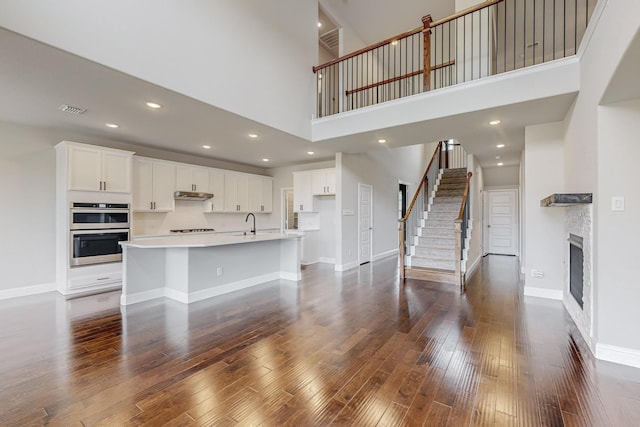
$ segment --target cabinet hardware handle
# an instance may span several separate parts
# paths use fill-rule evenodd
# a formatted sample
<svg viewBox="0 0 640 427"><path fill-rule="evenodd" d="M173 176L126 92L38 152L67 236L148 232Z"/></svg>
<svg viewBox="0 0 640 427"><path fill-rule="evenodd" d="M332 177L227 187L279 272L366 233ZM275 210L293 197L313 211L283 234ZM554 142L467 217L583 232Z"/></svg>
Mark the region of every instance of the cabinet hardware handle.
<svg viewBox="0 0 640 427"><path fill-rule="evenodd" d="M103 183L103 190L106 191L107 189L107 185L106 181L104 182Z"/></svg>
<svg viewBox="0 0 640 427"><path fill-rule="evenodd" d="M99 190L102 191L102 181L99 181Z"/></svg>
<svg viewBox="0 0 640 427"><path fill-rule="evenodd" d="M155 211L156 207L156 202L153 202L153 208Z"/></svg>

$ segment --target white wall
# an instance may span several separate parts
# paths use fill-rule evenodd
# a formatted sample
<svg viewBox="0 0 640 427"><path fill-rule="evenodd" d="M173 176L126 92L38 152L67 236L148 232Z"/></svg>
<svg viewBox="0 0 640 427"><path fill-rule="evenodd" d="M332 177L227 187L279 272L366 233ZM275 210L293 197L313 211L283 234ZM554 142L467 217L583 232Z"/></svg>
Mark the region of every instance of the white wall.
<svg viewBox="0 0 640 427"><path fill-rule="evenodd" d="M0 26L185 95L304 138L310 139L310 120L315 104L315 77L311 70L318 58L317 26L318 2L290 0L255 1L247 0L191 0L158 2L153 0L128 1L124 0L96 1L60 0L53 2L33 0L1 0L0 5Z"/></svg>
<svg viewBox="0 0 640 427"><path fill-rule="evenodd" d="M564 264L565 254L564 208L555 207L540 207L540 200L554 193L561 193L565 191L563 168L564 163L563 148L563 123L554 123L544 125L530 126L525 129L525 149L524 153L525 179L524 214L526 221L524 232L526 262L525 269L525 294L561 299L565 272ZM544 272L544 278L533 278L530 272L534 269Z"/></svg>
<svg viewBox="0 0 640 427"><path fill-rule="evenodd" d="M599 343L630 349L640 350L640 336L636 333L631 333L633 326L640 324L640 312L638 305L640 298L640 289L637 285L639 275L637 270L640 236L640 193L638 186L640 179L640 169L637 164L640 157L640 145L637 140L640 133L640 99L633 100L600 107L598 111L598 174L597 197L598 226L596 239L599 250L595 261L597 266L596 271L598 310L598 325L597 334ZM613 211L611 205L613 196L621 196L625 198L625 211Z"/></svg>
<svg viewBox="0 0 640 427"><path fill-rule="evenodd" d="M520 186L520 167L517 165L513 166L491 167L483 169L484 184L486 188L503 188L507 187L514 188Z"/></svg>
<svg viewBox="0 0 640 427"><path fill-rule="evenodd" d="M105 140L82 134L5 122L0 122L0 186L5 202L0 212L0 222L5 225L3 236L5 249L0 258L0 267L3 277L0 283L0 298L4 290L54 284L55 280L55 154L54 145L63 140L74 141L133 151L145 156L259 174L268 175L267 171L263 169L165 151L114 140ZM226 214L205 216L198 212L197 223L202 218L215 227L242 227L244 219L241 215ZM196 205L188 205L184 202L178 202L185 208L176 214L159 214L153 221L169 218L170 225L183 223L194 218L191 214Z"/></svg>
<svg viewBox="0 0 640 427"><path fill-rule="evenodd" d="M358 182L373 186L373 258L398 250L398 181L413 183L408 188L408 194L412 196L426 166L423 160L425 156L423 144L405 147L390 149L379 149L368 153L354 154L339 153L336 163L338 174L337 185L341 194L337 202L338 216L338 252L336 258L336 268L346 269L357 265L358 257ZM344 210L353 211L354 215L344 215Z"/></svg>

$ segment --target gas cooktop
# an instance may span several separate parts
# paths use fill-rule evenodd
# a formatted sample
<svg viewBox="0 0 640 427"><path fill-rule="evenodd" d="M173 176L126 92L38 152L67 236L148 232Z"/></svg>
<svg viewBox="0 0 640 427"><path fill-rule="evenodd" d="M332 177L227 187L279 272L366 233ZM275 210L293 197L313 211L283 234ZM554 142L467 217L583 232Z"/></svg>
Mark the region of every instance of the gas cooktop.
<svg viewBox="0 0 640 427"><path fill-rule="evenodd" d="M169 231L172 233L188 233L207 232L211 232L216 231L212 228L194 228L192 229L173 229Z"/></svg>

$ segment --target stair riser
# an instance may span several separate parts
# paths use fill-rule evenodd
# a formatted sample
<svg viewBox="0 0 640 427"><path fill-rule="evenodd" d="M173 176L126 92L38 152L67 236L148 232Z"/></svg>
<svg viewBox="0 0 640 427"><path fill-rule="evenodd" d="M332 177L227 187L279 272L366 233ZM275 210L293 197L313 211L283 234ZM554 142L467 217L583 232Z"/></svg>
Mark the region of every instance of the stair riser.
<svg viewBox="0 0 640 427"><path fill-rule="evenodd" d="M452 238L448 239L429 237L418 237L416 247L434 248L451 249L455 248L455 240Z"/></svg>
<svg viewBox="0 0 640 427"><path fill-rule="evenodd" d="M411 266L414 267L428 268L446 270L451 270L451 271L455 270L455 261L445 261L431 260L420 258L411 258Z"/></svg>
<svg viewBox="0 0 640 427"><path fill-rule="evenodd" d="M415 253L411 255L422 258L428 258L432 260L438 260L455 261L455 248L428 248L417 246L411 250Z"/></svg>

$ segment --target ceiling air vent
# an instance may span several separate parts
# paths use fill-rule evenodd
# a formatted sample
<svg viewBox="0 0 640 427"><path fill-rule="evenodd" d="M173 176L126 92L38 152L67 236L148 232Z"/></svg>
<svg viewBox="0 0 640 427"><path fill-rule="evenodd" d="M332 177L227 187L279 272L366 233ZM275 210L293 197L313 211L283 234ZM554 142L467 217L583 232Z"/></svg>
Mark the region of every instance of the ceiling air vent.
<svg viewBox="0 0 640 427"><path fill-rule="evenodd" d="M73 114L82 114L87 111L86 110L86 109L79 107L64 104L59 107L59 110L65 112Z"/></svg>
<svg viewBox="0 0 640 427"><path fill-rule="evenodd" d="M319 39L320 44L331 53L334 57L338 58L339 42L339 28L335 28L321 35Z"/></svg>

